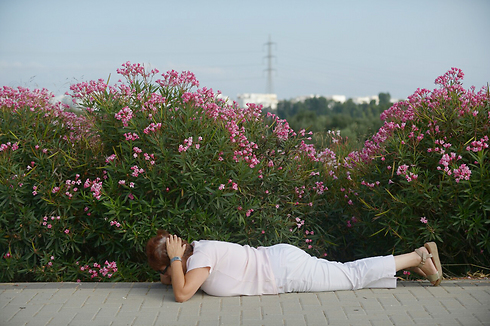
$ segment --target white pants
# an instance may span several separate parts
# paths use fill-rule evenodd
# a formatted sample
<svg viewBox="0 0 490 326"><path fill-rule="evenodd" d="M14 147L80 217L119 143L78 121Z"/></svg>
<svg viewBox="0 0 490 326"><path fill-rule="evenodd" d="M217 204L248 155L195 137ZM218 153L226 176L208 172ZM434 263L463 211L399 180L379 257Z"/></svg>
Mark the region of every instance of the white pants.
<svg viewBox="0 0 490 326"><path fill-rule="evenodd" d="M279 244L267 248L268 255L276 281L277 288L279 293L298 292L313 292L347 290L354 290L364 288L396 288L396 269L393 255L367 258L345 263L333 262L311 256L304 251L294 246L286 244Z"/></svg>

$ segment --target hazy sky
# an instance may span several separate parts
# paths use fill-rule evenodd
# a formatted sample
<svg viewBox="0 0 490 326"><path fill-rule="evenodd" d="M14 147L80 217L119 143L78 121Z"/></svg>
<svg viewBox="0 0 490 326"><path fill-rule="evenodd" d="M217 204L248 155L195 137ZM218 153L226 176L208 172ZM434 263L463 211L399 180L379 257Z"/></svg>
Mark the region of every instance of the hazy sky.
<svg viewBox="0 0 490 326"><path fill-rule="evenodd" d="M340 94L349 97L375 95L381 92L389 92L393 98L405 98L419 88L434 88L434 80L452 67L459 67L465 74L465 88L475 85L478 89L490 81L490 0L428 0L288 1L248 0L166 1L42 0L0 0L0 86L44 87L56 94L63 94L72 83L100 78L116 80L116 70L123 62L144 63L163 72L171 69L193 71L202 85L213 88L234 99L238 93L264 93L267 89L267 48L265 44L270 36L273 43L273 89L281 100L311 94L327 95Z"/></svg>

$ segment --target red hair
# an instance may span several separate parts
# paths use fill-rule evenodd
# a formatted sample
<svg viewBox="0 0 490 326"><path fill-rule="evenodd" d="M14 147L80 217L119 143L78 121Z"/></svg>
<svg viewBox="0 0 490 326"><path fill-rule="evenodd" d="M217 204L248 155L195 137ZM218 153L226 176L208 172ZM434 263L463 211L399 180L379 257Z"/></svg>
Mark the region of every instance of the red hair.
<svg viewBox="0 0 490 326"><path fill-rule="evenodd" d="M148 258L148 262L151 268L155 270L162 270L166 266L170 264L170 260L167 253L166 246L166 240L170 234L170 233L165 230L159 229L157 235L149 240L146 247L146 253ZM191 245L186 241L182 240L183 244L186 244L186 248L184 253L183 258L187 258L192 255L193 249Z"/></svg>

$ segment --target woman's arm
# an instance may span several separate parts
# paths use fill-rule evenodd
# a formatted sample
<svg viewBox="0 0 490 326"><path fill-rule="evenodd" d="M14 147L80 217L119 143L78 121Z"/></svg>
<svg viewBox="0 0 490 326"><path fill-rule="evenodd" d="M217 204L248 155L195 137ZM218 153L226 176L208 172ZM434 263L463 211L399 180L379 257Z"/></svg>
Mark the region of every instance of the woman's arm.
<svg viewBox="0 0 490 326"><path fill-rule="evenodd" d="M184 302L191 298L197 291L209 275L209 267L197 268L192 270L185 274L182 264L182 261L176 260L171 263L170 274L174 295L177 302ZM184 253L186 245L182 245L182 240L178 237L174 235L170 235L167 239L167 252L170 259L177 257L182 257Z"/></svg>

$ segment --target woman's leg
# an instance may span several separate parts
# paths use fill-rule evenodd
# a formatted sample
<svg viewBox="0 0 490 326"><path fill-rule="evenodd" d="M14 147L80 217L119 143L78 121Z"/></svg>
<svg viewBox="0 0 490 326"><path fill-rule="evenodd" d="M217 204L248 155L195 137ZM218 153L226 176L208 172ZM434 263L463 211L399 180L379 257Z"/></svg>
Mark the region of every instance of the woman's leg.
<svg viewBox="0 0 490 326"><path fill-rule="evenodd" d="M365 287L386 288L392 288L396 287L395 268L395 261L393 256L375 257L358 260L353 262L345 263L333 262L311 256L302 250L296 247L288 245L277 245L269 248L270 261L271 261L279 292L311 292L324 291L347 290L357 289Z"/></svg>
<svg viewBox="0 0 490 326"><path fill-rule="evenodd" d="M432 259L431 258L427 258L422 266L419 267L419 265L422 261L421 255L414 251L413 252L405 254L395 256L395 262L396 270L399 271L399 270L412 268L418 273L425 277L428 275L433 275L439 272L436 267ZM419 252L424 253L428 255L429 254L428 250L424 247L418 248Z"/></svg>

